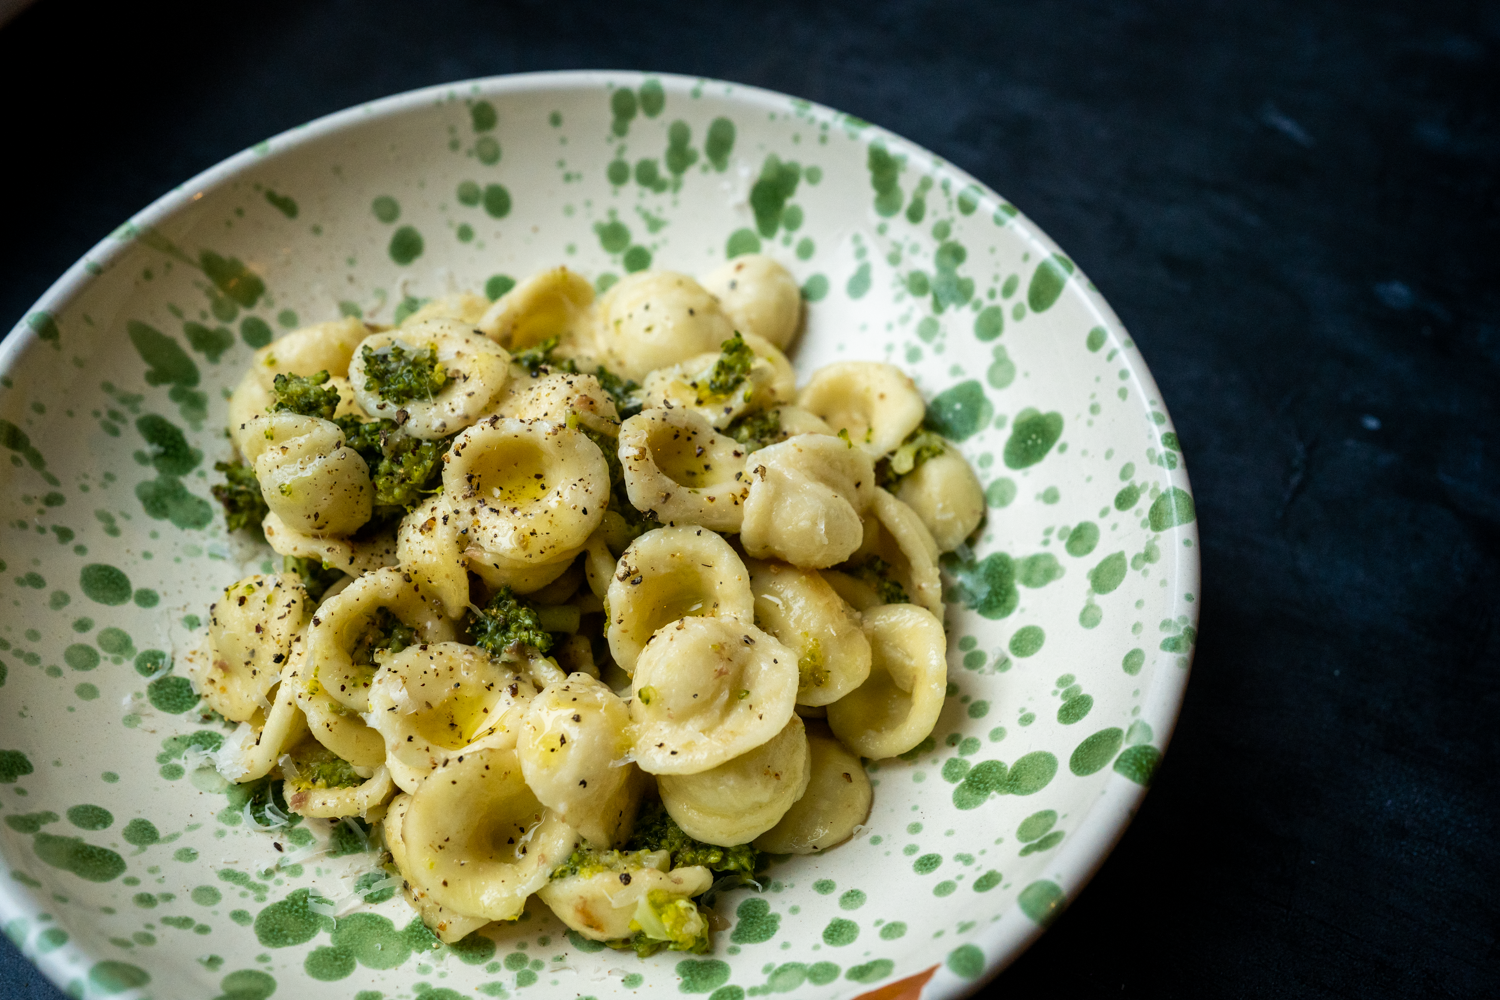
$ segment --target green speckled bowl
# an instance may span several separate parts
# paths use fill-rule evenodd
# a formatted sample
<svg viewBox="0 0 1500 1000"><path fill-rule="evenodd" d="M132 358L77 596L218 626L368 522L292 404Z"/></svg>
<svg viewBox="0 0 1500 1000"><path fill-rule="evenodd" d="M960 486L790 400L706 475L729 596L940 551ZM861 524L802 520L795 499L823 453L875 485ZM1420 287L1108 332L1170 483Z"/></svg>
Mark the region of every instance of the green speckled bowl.
<svg viewBox="0 0 1500 1000"><path fill-rule="evenodd" d="M0 441L5 447L0 569L8 602L0 636L0 926L72 996L292 998L334 985L339 996L452 998L526 993L612 997L649 987L729 999L797 989L804 996L957 997L1011 960L1080 892L1140 803L1177 716L1194 644L1198 569L1193 503L1171 423L1139 352L1092 284L1013 206L937 157L873 126L797 99L717 82L621 73L540 74L433 88L354 108L253 147L167 195L95 247L46 294L0 353ZM991 510L973 554L948 560L950 697L932 739L908 756L874 765L875 810L854 840L824 855L775 863L766 893L731 892L717 906L728 923L712 956L635 955L578 946L543 909L454 948L436 948L401 898L363 900L375 858L321 820L275 835L249 828L242 802L202 760L222 731L201 723L180 665L218 588L267 561L270 550L227 535L209 499L212 462L228 457L224 399L256 348L282 330L349 311L387 322L417 299L472 288L499 294L514 278L562 262L599 281L650 265L698 274L752 249L775 255L799 277L809 318L794 358L801 373L841 357L900 362L933 400L932 417L978 469Z"/></svg>

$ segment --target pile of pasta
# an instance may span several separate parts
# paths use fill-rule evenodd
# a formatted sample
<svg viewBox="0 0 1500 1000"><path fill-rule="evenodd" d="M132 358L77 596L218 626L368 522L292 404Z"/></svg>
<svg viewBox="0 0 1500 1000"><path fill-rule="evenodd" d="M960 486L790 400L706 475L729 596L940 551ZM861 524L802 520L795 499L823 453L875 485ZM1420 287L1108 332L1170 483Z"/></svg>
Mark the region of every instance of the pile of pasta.
<svg viewBox="0 0 1500 1000"><path fill-rule="evenodd" d="M535 893L575 932L591 940L704 951L712 915L695 902L722 870L709 861L746 846L772 854L813 854L847 840L868 817L873 793L860 758L883 759L913 749L933 730L946 694L946 642L937 558L976 530L985 509L978 480L955 448L923 427L925 403L910 378L890 364L854 361L822 367L799 390L785 353L802 323L801 295L790 273L766 256L742 257L699 279L662 270L629 275L597 298L589 281L561 267L532 276L495 302L467 294L429 303L392 329L349 318L299 329L261 349L232 398L230 434L266 505L261 528L274 551L336 577L316 599L296 572L252 575L231 585L212 609L207 648L190 670L207 705L239 726L218 753L218 768L233 781L278 780L288 808L304 817L358 817L380 830L410 902L443 941L453 942L491 921L515 920ZM371 466L350 441L377 418L390 446L445 448L420 503L382 515ZM441 387L408 399L371 374L397 351L437 358ZM639 816L650 809L694 852L629 844ZM276 403L291 384L338 391L318 417ZM494 645L500 606L534 638Z"/></svg>

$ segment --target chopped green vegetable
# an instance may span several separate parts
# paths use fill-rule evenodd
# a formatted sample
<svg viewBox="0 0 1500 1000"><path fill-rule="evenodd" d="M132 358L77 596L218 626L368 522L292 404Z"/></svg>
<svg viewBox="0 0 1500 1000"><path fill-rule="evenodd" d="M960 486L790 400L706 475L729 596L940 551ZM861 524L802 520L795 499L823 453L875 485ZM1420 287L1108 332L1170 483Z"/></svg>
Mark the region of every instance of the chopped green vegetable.
<svg viewBox="0 0 1500 1000"><path fill-rule="evenodd" d="M470 612L469 629L475 645L497 655L520 645L528 645L543 654L549 652L553 644L552 636L542 628L538 613L534 606L515 596L510 587L501 587L483 611Z"/></svg>
<svg viewBox="0 0 1500 1000"><path fill-rule="evenodd" d="M442 457L451 445L452 439L424 440L402 433L395 421L383 419L360 421L357 417L345 416L334 421L344 433L347 446L360 454L368 466L375 494L376 518L383 518L408 511L422 502L440 487Z"/></svg>
<svg viewBox="0 0 1500 1000"><path fill-rule="evenodd" d="M403 623L384 606L376 610L368 627L350 652L351 659L356 663L366 666L375 665L375 654L388 651L396 654L419 642L415 630Z"/></svg>
<svg viewBox="0 0 1500 1000"><path fill-rule="evenodd" d="M269 512L253 469L242 462L226 463L216 461L214 469L225 474L226 482L212 486L211 493L224 508L227 526L231 531L253 526L258 527Z"/></svg>
<svg viewBox="0 0 1500 1000"><path fill-rule="evenodd" d="M309 596L315 602L320 601L322 597L331 586L344 578L345 574L337 568L329 565L316 558L307 557L283 556L283 573L296 573L300 577Z"/></svg>
<svg viewBox="0 0 1500 1000"><path fill-rule="evenodd" d="M664 949L699 954L706 953L711 947L711 927L698 905L692 900L660 890L652 890L639 899L629 926L638 932L630 939L608 942L613 948L634 950L639 957L648 957Z"/></svg>
<svg viewBox="0 0 1500 1000"><path fill-rule="evenodd" d="M643 808L626 846L628 851L648 851L667 850L670 856L669 868L701 865L715 872L737 872L750 877L763 866L763 855L749 844L727 848L703 843L687 836L660 803L651 803Z"/></svg>
<svg viewBox="0 0 1500 1000"><path fill-rule="evenodd" d="M270 409L274 412L292 412L300 415L332 420L340 402L340 394L336 387L323 388L330 378L329 372L324 370L310 376L277 374L274 379L273 393L275 401Z"/></svg>
<svg viewBox="0 0 1500 1000"><path fill-rule="evenodd" d="M877 556L872 556L861 563L840 567L843 571L873 587L877 592L883 604L911 603L910 598L903 586L892 575L892 568L888 562Z"/></svg>
<svg viewBox="0 0 1500 1000"><path fill-rule="evenodd" d="M695 384L698 391L698 402L703 403L713 399L724 399L736 390L747 378L756 356L737 330L730 339L722 342L720 356L709 373L705 382Z"/></svg>
<svg viewBox="0 0 1500 1000"><path fill-rule="evenodd" d="M947 448L947 442L938 434L919 428L910 434L892 454L880 460L876 466L877 482L881 487L890 489L929 459L943 454Z"/></svg>
<svg viewBox="0 0 1500 1000"><path fill-rule="evenodd" d="M610 394L614 401L621 421L642 411L644 402L640 394L640 385L636 382L616 375L603 366L599 366L594 373L604 390Z"/></svg>
<svg viewBox="0 0 1500 1000"><path fill-rule="evenodd" d="M779 410L772 409L743 416L730 423L724 433L745 446L746 455L776 442L781 436L781 422Z"/></svg>
<svg viewBox="0 0 1500 1000"><path fill-rule="evenodd" d="M590 877L603 872L630 873L648 867L648 851L600 850L584 840L572 853L568 859L551 873L550 879L557 880L574 876Z"/></svg>
<svg viewBox="0 0 1500 1000"><path fill-rule="evenodd" d="M359 776L350 763L313 740L304 740L290 754L292 768L283 768L289 772L295 769L295 774L288 773L287 779L294 788L301 790L352 787L363 783L365 779Z"/></svg>
<svg viewBox="0 0 1500 1000"><path fill-rule="evenodd" d="M555 335L529 347L511 355L511 360L525 368L531 377L538 377L545 368L560 367L551 357L552 353L558 345L560 338ZM576 368L570 360L564 364Z"/></svg>
<svg viewBox="0 0 1500 1000"><path fill-rule="evenodd" d="M379 349L365 348L361 351L366 386L388 402L400 406L418 398L429 399L437 393L448 380L447 374L440 364L433 348L405 348L398 342Z"/></svg>
<svg viewBox="0 0 1500 1000"><path fill-rule="evenodd" d="M798 660L799 688L805 689L822 687L828 680L830 675L826 666L820 642L817 637L811 637L807 647Z"/></svg>

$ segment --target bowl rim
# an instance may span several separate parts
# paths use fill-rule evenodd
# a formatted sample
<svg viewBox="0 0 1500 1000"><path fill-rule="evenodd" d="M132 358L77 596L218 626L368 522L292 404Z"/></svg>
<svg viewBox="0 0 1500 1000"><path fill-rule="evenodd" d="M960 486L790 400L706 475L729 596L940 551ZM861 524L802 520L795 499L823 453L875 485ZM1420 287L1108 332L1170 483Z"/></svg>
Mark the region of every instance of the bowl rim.
<svg viewBox="0 0 1500 1000"><path fill-rule="evenodd" d="M461 91L488 99L540 91L578 91L607 89L623 80L657 80L670 92L705 86L726 87L722 97L771 111L785 111L790 102L819 120L859 124L861 142L879 141L929 171L948 173L961 185L973 185L993 207L1013 205L987 184L941 156L882 127L813 101L765 88L719 79L653 71L580 69L539 71L471 78L420 87L341 109L292 127L229 156L165 192L89 248L22 314L0 345L0 373L6 373L41 342L28 319L39 312L57 313L128 249L135 236L189 206L209 190L230 181L255 164L287 155L344 129L442 103ZM1017 904L972 940L985 954L985 970L974 978L943 977L936 983L916 983L916 992L901 995L912 1000L954 1000L977 993L1030 947L1089 883L1120 841L1150 788L1113 771L1054 861L1054 871L1064 893L1060 907L1039 923L1020 914ZM1159 746L1164 756L1180 718L1197 644L1190 646L1185 667L1158 671L1139 701L1160 714ZM1192 545L1172 545L1171 579L1177 582L1175 592L1201 596L1201 549L1196 520L1167 529ZM1145 399L1157 399L1168 421L1163 430L1175 425L1143 356L1120 359ZM63 949L26 957L61 990L73 971ZM1077 275L1087 285L1086 299L1101 324L1123 336L1127 328L1079 267ZM1048 254L1062 253L1061 248L1020 210L1014 223L1021 238ZM23 913L29 891L0 882L0 923ZM1185 492L1192 493L1185 461L1174 472ZM1196 630L1201 600L1193 600L1188 614ZM944 964L941 955L922 976L929 976Z"/></svg>

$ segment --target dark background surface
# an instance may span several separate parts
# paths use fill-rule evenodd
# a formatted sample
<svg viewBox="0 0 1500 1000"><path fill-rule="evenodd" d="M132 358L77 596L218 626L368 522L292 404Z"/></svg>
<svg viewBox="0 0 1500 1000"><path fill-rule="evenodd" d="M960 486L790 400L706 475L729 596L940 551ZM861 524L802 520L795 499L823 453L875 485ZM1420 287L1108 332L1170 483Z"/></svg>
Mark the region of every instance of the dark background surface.
<svg viewBox="0 0 1500 1000"><path fill-rule="evenodd" d="M0 312L9 325L87 248L169 187L268 135L342 107L414 87L474 76L558 68L638 68L727 78L807 97L893 129L965 168L1020 206L1084 268L1131 329L1171 407L1196 491L1203 560L1201 641L1179 728L1143 810L1097 878L1053 928L987 991L994 996L1500 996L1500 819L1500 418L1500 126L1500 8L1471 3L1181 2L665 4L282 2L161 9L43 0L0 31L10 238L0 243ZM6 942L0 949L0 997L60 997Z"/></svg>

